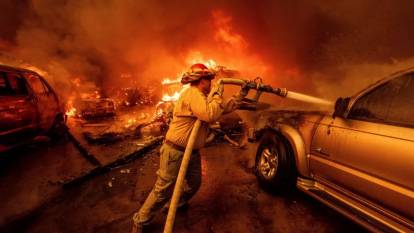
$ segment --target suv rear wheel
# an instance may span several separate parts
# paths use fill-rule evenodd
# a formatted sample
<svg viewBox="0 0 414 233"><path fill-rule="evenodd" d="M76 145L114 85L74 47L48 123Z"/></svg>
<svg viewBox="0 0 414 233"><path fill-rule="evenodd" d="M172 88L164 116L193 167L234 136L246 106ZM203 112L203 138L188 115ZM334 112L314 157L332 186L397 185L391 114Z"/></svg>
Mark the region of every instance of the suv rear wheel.
<svg viewBox="0 0 414 233"><path fill-rule="evenodd" d="M66 134L68 129L65 123L65 119L63 115L64 114L60 114L56 116L52 126L47 133L47 134L52 140L53 141L57 140L61 138Z"/></svg>
<svg viewBox="0 0 414 233"><path fill-rule="evenodd" d="M257 150L255 166L255 172L259 182L262 186L269 190L278 191L284 191L292 189L295 185L296 175L294 159L293 154L292 154L287 140L277 133L273 132L266 132L261 139L258 150Z"/></svg>

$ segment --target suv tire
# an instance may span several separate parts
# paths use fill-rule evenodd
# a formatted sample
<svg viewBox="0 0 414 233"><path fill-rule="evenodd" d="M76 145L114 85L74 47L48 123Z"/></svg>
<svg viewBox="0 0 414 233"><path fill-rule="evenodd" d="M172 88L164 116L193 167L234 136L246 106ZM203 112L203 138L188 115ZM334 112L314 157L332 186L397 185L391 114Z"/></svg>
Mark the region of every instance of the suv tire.
<svg viewBox="0 0 414 233"><path fill-rule="evenodd" d="M255 173L261 186L268 190L273 191L281 192L293 189L295 186L296 176L296 172L294 158L287 140L278 133L269 131L264 133L261 140L257 151L255 163Z"/></svg>
<svg viewBox="0 0 414 233"><path fill-rule="evenodd" d="M63 116L63 114L60 114L56 116L52 126L47 133L47 137L48 135L50 137L52 141L56 141L65 136L68 130L68 129L65 123L65 119Z"/></svg>

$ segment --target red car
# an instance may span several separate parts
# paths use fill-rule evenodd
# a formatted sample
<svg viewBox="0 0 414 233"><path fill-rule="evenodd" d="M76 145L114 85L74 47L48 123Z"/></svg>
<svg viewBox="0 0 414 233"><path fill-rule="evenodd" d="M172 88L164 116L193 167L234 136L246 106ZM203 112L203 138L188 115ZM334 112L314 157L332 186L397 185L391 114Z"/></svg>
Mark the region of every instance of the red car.
<svg viewBox="0 0 414 233"><path fill-rule="evenodd" d="M33 71L24 69L11 67L0 65L0 152L3 152L17 145L24 143L40 134L53 134L65 128L64 122L65 122L64 112L59 103L57 95L48 83L40 75Z"/></svg>

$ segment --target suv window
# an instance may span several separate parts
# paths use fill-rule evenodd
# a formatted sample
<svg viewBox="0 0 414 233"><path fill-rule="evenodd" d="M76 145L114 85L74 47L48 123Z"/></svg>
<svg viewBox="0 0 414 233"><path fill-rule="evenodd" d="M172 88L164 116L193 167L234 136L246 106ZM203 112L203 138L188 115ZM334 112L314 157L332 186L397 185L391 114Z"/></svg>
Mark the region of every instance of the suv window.
<svg viewBox="0 0 414 233"><path fill-rule="evenodd" d="M17 95L27 95L28 93L25 81L20 75L12 73L7 73L7 78L9 82L12 94Z"/></svg>
<svg viewBox="0 0 414 233"><path fill-rule="evenodd" d="M50 93L51 91L45 81L46 80L41 79L42 85L43 83L44 88L47 93Z"/></svg>
<svg viewBox="0 0 414 233"><path fill-rule="evenodd" d="M0 95L2 96L6 95L10 95L10 89L7 82L4 74L2 73L0 73Z"/></svg>
<svg viewBox="0 0 414 233"><path fill-rule="evenodd" d="M392 103L391 101L390 110L386 120L392 123L401 124L405 125L414 126L414 74L410 74L412 75L407 76L406 81L403 86L401 86L400 90L397 96L394 97Z"/></svg>
<svg viewBox="0 0 414 233"><path fill-rule="evenodd" d="M30 74L30 73L26 75L28 81L33 90L36 94L45 94L46 92L46 91L42 82L38 76L34 74Z"/></svg>
<svg viewBox="0 0 414 233"><path fill-rule="evenodd" d="M414 73L409 73L391 80L381 85L358 99L352 108L349 114L349 118L359 120L401 125L405 125L414 126Z"/></svg>

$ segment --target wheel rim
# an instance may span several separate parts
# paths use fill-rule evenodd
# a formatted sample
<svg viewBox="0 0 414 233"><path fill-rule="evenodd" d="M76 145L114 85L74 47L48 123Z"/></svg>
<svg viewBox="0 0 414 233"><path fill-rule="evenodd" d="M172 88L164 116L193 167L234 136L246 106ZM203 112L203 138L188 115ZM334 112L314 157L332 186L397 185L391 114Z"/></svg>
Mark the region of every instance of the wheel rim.
<svg viewBox="0 0 414 233"><path fill-rule="evenodd" d="M262 176L267 179L273 179L276 174L278 167L278 156L277 152L268 148L265 148L262 152L260 157L259 170Z"/></svg>

